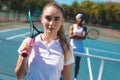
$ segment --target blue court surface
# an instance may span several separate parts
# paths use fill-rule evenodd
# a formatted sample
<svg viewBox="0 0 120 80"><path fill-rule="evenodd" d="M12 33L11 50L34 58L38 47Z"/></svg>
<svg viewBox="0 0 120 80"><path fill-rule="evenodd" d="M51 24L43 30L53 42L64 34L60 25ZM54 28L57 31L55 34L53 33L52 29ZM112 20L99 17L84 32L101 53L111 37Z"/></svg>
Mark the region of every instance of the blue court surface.
<svg viewBox="0 0 120 80"><path fill-rule="evenodd" d="M120 80L120 42L116 42L102 39L92 40L87 39L85 40L84 41L84 45L85 53L77 53L74 55L78 55L82 57L81 59L79 75L78 74L77 80ZM17 50L23 39L29 36L29 26L27 29L26 26L22 28L11 29L5 30L0 30L0 80L17 80L15 76L14 69L15 68L18 56ZM74 65L73 63L72 79L73 80L74 70Z"/></svg>

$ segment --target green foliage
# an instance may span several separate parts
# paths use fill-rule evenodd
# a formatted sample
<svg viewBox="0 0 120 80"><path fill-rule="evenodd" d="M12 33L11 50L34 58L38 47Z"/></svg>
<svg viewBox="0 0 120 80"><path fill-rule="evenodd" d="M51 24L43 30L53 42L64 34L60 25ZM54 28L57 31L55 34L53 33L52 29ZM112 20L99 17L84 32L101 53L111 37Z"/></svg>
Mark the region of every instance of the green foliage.
<svg viewBox="0 0 120 80"><path fill-rule="evenodd" d="M64 6L65 11L66 15L65 13L65 18L68 20L74 20L76 14L79 13L84 13L85 15L85 19L87 23L102 24L107 25L111 23L111 22L114 23L120 24L120 3L110 2L100 3L96 3L92 1L88 0L84 0L80 3L79 3L75 0L74 1L72 4L73 5L70 5L62 4L63 8ZM3 5L6 5L8 8L8 10L12 10L15 14L16 12L20 14L21 13L26 13L26 9L27 10L29 5L35 3L39 4L42 7L44 7L47 3L52 2L54 2L54 0L0 0L0 7L1 9Z"/></svg>
<svg viewBox="0 0 120 80"><path fill-rule="evenodd" d="M112 21L112 23L116 23L120 24L120 3L110 2L100 3L96 3L89 0L85 0L83 1L80 3L79 3L75 1L73 2L71 6L66 5L64 4L63 6L65 9L67 13L65 14L68 16L73 19L74 19L75 15L78 13L83 13L85 14L86 22L89 23L98 24L105 25L109 25Z"/></svg>

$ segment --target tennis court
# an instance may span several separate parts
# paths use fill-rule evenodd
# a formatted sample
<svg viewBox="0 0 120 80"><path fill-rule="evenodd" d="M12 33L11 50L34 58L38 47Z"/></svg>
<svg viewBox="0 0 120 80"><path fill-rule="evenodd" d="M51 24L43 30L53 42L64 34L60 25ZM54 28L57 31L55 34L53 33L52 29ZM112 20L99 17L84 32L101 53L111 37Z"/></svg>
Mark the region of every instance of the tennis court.
<svg viewBox="0 0 120 80"><path fill-rule="evenodd" d="M111 38L107 38L102 36L100 36L100 39L94 40L90 40L88 39L84 40L84 48L86 52L85 54L76 52L75 56L76 55L82 56L80 69L78 77L78 80L120 80L120 38L115 39ZM18 55L17 50L19 46L24 38L29 36L29 26L28 22L27 24L19 22L9 22L2 24L1 22L0 25L0 80L18 80L15 78L14 69L17 61ZM73 70L72 77L73 79L74 71L74 63L73 65ZM65 27L66 33L67 33L69 27ZM103 32L107 32L100 29L99 31L103 33ZM66 22L65 26L69 26L68 22L67 24Z"/></svg>

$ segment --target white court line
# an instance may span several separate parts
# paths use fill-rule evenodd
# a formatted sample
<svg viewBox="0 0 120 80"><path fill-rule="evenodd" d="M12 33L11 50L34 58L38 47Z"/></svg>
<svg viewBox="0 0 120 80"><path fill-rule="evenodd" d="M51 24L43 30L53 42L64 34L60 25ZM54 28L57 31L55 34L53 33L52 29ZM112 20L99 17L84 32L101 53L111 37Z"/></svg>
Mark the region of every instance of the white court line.
<svg viewBox="0 0 120 80"><path fill-rule="evenodd" d="M93 48L88 48L95 51L98 51L108 53L113 54L120 55L120 53L119 52L115 52L106 50L97 49Z"/></svg>
<svg viewBox="0 0 120 80"><path fill-rule="evenodd" d="M103 60L102 58L100 67L99 72L98 79L96 80L101 80L104 67L104 58Z"/></svg>
<svg viewBox="0 0 120 80"><path fill-rule="evenodd" d="M6 40L10 40L15 38L24 36L28 34L30 34L30 32L25 33L21 34L12 36L6 38Z"/></svg>
<svg viewBox="0 0 120 80"><path fill-rule="evenodd" d="M90 80L93 80L92 70L91 65L90 57L87 57L88 64L88 68L89 72ZM89 52L87 47L86 50L86 54L89 55Z"/></svg>
<svg viewBox="0 0 120 80"><path fill-rule="evenodd" d="M10 29L0 30L0 32L6 32L16 30L25 29L27 27L21 27L23 28L18 28Z"/></svg>

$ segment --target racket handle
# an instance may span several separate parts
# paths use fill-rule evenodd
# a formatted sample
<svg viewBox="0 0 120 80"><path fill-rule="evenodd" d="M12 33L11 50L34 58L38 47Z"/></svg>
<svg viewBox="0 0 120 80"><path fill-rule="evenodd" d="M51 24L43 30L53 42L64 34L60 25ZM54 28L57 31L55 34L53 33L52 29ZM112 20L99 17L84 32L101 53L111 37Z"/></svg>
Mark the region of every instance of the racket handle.
<svg viewBox="0 0 120 80"><path fill-rule="evenodd" d="M34 41L33 37L32 39L31 37L29 42L30 46L32 46Z"/></svg>
<svg viewBox="0 0 120 80"><path fill-rule="evenodd" d="M23 57L27 57L29 55L29 51L26 49L22 51L22 55ZM32 46L34 41L34 39L32 38L30 38L29 43L30 46Z"/></svg>
<svg viewBox="0 0 120 80"><path fill-rule="evenodd" d="M80 39L76 37L75 39L77 40Z"/></svg>
<svg viewBox="0 0 120 80"><path fill-rule="evenodd" d="M22 55L23 57L27 57L28 55L29 54L27 49L26 49L22 51Z"/></svg>

